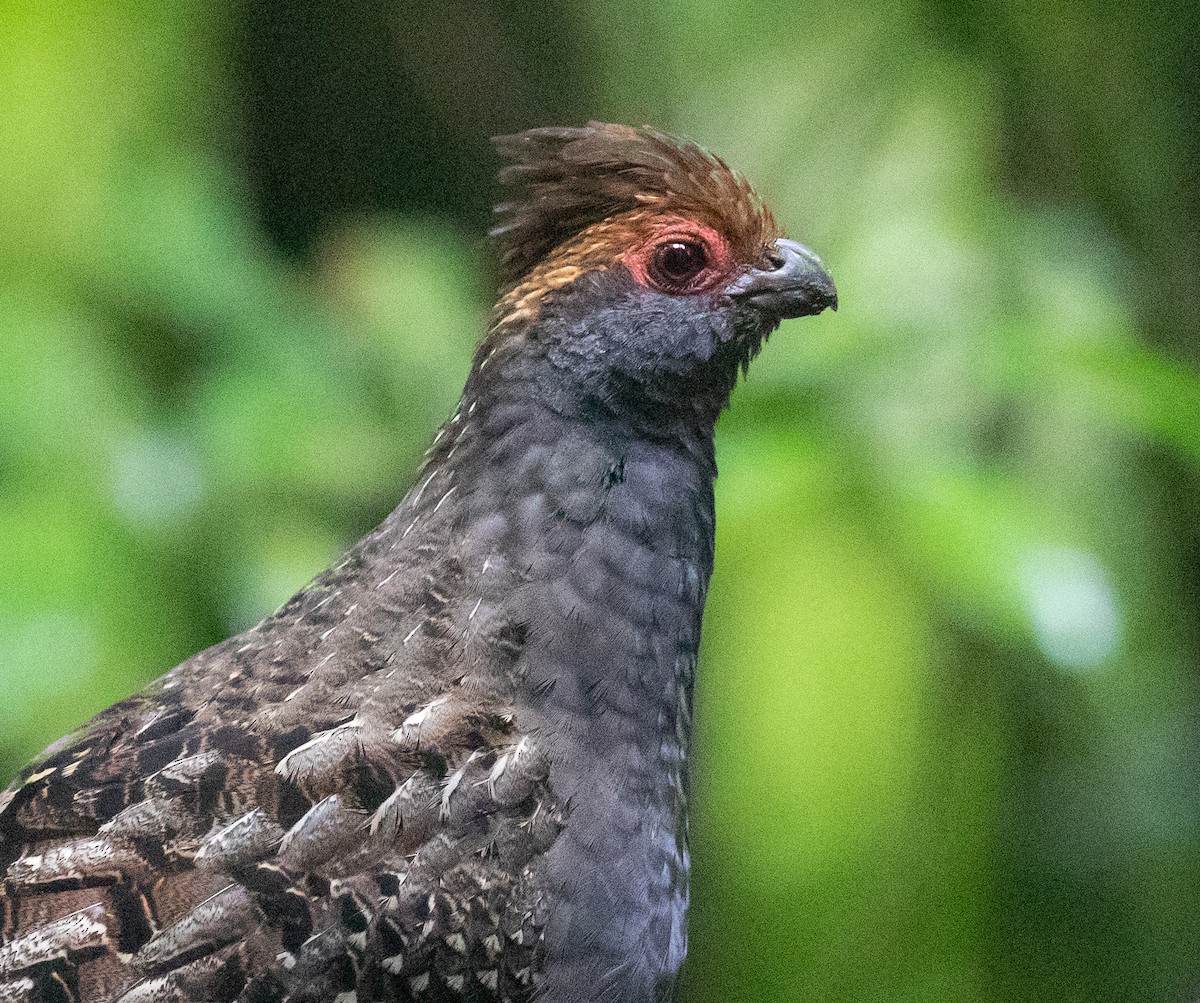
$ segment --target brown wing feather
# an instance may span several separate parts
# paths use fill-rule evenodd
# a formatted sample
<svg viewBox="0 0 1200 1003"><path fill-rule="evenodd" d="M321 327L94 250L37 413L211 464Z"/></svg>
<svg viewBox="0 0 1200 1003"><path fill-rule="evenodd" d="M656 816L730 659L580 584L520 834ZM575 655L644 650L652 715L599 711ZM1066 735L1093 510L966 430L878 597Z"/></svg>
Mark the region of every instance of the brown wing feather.
<svg viewBox="0 0 1200 1003"><path fill-rule="evenodd" d="M523 632L512 624L488 622L487 590L467 582L446 541L417 542L413 551L423 570L400 576L373 560L399 528L388 523L344 562L248 633L201 653L137 696L106 711L77 735L52 747L0 800L0 1003L57 1000L120 1003L196 1000L528 1000L538 954L543 894L537 860L561 829L563 812L547 785L547 764L503 712L505 681Z"/></svg>

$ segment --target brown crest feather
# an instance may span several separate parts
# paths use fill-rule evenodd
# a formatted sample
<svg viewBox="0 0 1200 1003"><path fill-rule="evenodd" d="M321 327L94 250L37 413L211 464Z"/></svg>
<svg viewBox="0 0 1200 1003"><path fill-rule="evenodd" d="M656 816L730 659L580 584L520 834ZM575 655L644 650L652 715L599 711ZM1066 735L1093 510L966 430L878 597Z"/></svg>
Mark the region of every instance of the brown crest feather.
<svg viewBox="0 0 1200 1003"><path fill-rule="evenodd" d="M718 157L693 144L644 126L639 128L592 121L582 128L538 128L494 139L498 152L510 163L499 172L500 183L515 190L512 198L495 207L497 222L490 232L498 244L502 286L511 290L546 254L594 224L635 209L660 210L693 217L722 231L739 257L755 261L766 244L780 235L772 215L746 181Z"/></svg>

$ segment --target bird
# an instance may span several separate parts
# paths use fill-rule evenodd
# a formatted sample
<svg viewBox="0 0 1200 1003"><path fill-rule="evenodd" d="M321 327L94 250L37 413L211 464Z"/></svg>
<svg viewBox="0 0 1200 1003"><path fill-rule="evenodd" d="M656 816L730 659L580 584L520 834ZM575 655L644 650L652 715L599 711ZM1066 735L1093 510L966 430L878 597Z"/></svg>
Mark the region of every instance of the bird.
<svg viewBox="0 0 1200 1003"><path fill-rule="evenodd" d="M653 128L591 122L581 127L540 127L496 139L504 197L494 212L499 291L456 409L436 433L412 488L384 521L273 613L243 633L200 652L46 749L0 797L0 1003L231 1001L239 1003L459 1003L660 1003L671 999L686 949L688 886L687 809L693 682L714 551L715 424L741 375L781 321L837 308L836 286L817 255L784 235L760 196L716 154Z"/></svg>

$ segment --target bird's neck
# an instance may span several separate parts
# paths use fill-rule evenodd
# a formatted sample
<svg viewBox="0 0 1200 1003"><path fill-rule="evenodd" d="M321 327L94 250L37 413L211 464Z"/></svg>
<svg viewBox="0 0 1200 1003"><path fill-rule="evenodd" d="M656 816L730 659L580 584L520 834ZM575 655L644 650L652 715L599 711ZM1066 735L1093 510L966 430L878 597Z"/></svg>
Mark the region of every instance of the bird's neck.
<svg viewBox="0 0 1200 1003"><path fill-rule="evenodd" d="M686 801L693 677L713 553L713 427L718 409L660 410L658 423L648 423L648 408L622 415L606 405L536 380L484 379L475 373L453 417L440 430L421 481L384 527L394 546L431 563L429 603L438 608L438 636L462 649L454 656L476 691L493 691L518 731L546 753L554 795L570 807L568 824L544 859L547 879L558 891L556 912L545 933L549 999L589 998L594 986L621 982L630 1000L656 1000L684 956L687 890ZM455 581L455 596L437 583Z"/></svg>
<svg viewBox="0 0 1200 1003"><path fill-rule="evenodd" d="M420 484L397 513L398 519L445 524L444 538L461 543L465 580L474 581L484 604L499 603L527 632L514 695L517 710L541 727L564 721L562 735L576 734L579 754L604 757L604 745L636 747L652 764L685 756L689 726L692 676L713 552L713 428L719 407L661 411L656 419L637 408L622 416L602 403L511 373L484 378L475 372L454 415L438 433Z"/></svg>

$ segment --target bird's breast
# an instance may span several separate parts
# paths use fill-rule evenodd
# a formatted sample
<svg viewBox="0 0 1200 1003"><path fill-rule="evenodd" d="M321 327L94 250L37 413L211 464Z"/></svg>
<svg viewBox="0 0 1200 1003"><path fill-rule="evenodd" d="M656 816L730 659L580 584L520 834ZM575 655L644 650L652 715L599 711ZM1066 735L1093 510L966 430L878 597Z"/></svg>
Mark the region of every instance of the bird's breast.
<svg viewBox="0 0 1200 1003"><path fill-rule="evenodd" d="M520 565L531 569L530 579L514 593L510 613L530 626L522 657L516 726L549 752L551 788L569 805L564 832L547 854L545 864L552 905L546 930L546 1000L655 1000L673 977L685 954L687 893L686 794L692 684L710 559L705 524L693 494L685 493L684 512L658 479L650 491L623 497L613 491L589 523L559 519L557 533L541 535L547 548L526 554ZM549 496L539 517L553 517ZM671 505L669 521L653 510ZM656 539L652 527L673 529Z"/></svg>

